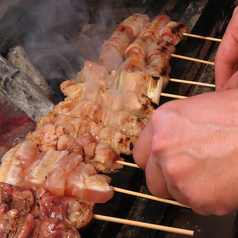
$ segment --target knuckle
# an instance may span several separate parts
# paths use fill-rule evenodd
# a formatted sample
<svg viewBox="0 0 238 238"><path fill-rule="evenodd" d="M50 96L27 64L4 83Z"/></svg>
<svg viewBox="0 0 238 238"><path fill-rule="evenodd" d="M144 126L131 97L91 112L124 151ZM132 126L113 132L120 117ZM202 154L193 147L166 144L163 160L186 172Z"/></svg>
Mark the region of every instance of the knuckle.
<svg viewBox="0 0 238 238"><path fill-rule="evenodd" d="M180 167L179 164L175 161L171 159L164 163L163 169L164 167L164 172L165 172L169 179L177 183L179 183L182 173L181 165Z"/></svg>

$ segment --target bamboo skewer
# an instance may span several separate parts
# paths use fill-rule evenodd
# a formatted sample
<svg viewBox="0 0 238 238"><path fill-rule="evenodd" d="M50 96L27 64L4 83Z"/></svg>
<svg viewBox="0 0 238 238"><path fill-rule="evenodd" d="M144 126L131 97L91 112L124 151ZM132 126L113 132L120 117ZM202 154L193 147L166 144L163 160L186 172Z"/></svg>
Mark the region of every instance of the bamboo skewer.
<svg viewBox="0 0 238 238"><path fill-rule="evenodd" d="M196 85L198 86L202 86L211 87L215 88L215 84L204 83L200 82L192 81L184 80L172 78L170 78L170 81L173 82L183 83Z"/></svg>
<svg viewBox="0 0 238 238"><path fill-rule="evenodd" d="M178 95L166 93L161 93L161 96L173 98L178 99L183 99L188 97L186 96Z"/></svg>
<svg viewBox="0 0 238 238"><path fill-rule="evenodd" d="M178 228L169 227L160 225L152 224L149 223L136 221L124 219L107 216L95 214L93 214L93 218L99 220L101 220L111 222L118 223L126 225L136 226L145 228L158 230L175 233L180 234L182 234L192 236L194 235L194 232L195 231Z"/></svg>
<svg viewBox="0 0 238 238"><path fill-rule="evenodd" d="M213 41L220 42L223 40L221 39L211 37L207 37L194 34L187 33L183 33L184 36L192 37L206 40L209 40Z"/></svg>
<svg viewBox="0 0 238 238"><path fill-rule="evenodd" d="M150 195L141 193L128 190L115 187L113 187L114 191L123 193L135 196L140 197L157 201L166 203L183 207L189 208L191 208L187 206L180 203L179 202L167 199L164 199L160 198ZM139 166L135 165L137 164L121 161L115 161L119 164L120 164L131 167L135 168L139 168Z"/></svg>
<svg viewBox="0 0 238 238"><path fill-rule="evenodd" d="M168 199L164 199L156 197L155 196L141 193L128 190L115 187L113 187L114 191L126 194L135 196L148 199L157 201L165 203L174 205L183 207L187 208L191 208L187 206L180 203L179 202Z"/></svg>
<svg viewBox="0 0 238 238"><path fill-rule="evenodd" d="M194 58L185 56L183 56L175 54L171 54L172 57L186 60L197 62L211 65L215 65L215 63L213 62L208 61Z"/></svg>
<svg viewBox="0 0 238 238"><path fill-rule="evenodd" d="M117 160L116 163L127 166L137 168L138 168L140 167L136 165L136 164L123 161Z"/></svg>

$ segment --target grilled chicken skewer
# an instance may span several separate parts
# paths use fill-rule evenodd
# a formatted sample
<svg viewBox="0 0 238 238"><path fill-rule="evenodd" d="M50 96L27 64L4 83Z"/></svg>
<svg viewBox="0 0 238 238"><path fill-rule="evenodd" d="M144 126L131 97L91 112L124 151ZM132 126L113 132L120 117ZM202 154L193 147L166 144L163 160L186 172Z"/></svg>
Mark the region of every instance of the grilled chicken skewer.
<svg viewBox="0 0 238 238"><path fill-rule="evenodd" d="M52 141L55 145L57 142L59 137L65 134L71 136L69 137L77 138L83 135L88 132L90 132L97 143L103 142L107 142L118 154L123 153L121 154L131 155L135 141L136 141L137 137L133 136L128 136L123 133L117 129L111 126L105 126L94 122L87 117L83 118L74 117L69 115L60 115L54 114L54 119L49 123L53 124L45 124L41 123L41 127L37 127L37 129L29 135L28 134L27 138L37 142L41 147L43 151L48 150L52 146L48 147L47 141Z"/></svg>
<svg viewBox="0 0 238 238"><path fill-rule="evenodd" d="M115 111L127 111L139 117L146 118L150 118L150 117L154 110L149 99L146 95L129 91L125 92L111 89L101 89L100 85L94 82L81 83L77 83L77 80L69 80L61 83L61 91L75 103L77 104L80 101L91 101L100 104L104 107L108 108Z"/></svg>
<svg viewBox="0 0 238 238"><path fill-rule="evenodd" d="M27 189L34 187L39 188L45 188L55 195L74 197L80 200L96 203L104 203L113 197L113 189L109 184L111 181L110 177L102 174L98 174L92 165L84 163L82 156L75 153L70 153L67 151L59 151L51 149L46 152L41 152L38 148L36 143L30 140L25 140L25 141L13 148L4 155L0 169L0 181L21 187Z"/></svg>
<svg viewBox="0 0 238 238"><path fill-rule="evenodd" d="M91 101L83 101L79 103L74 106L71 100L65 100L54 107L54 111L55 111L62 115L70 115L76 117L82 118L87 117L94 122L98 124L102 124L105 126L111 126L121 131L125 134L129 136L139 136L144 128L148 124L148 119L144 118L138 117L127 111L114 111L104 107L101 105Z"/></svg>
<svg viewBox="0 0 238 238"><path fill-rule="evenodd" d="M121 64L123 60L123 58L125 54L125 50L129 44L131 44L139 35L141 31L145 25L149 20L148 16L144 14L133 14L133 15L129 17L120 24L116 30L112 35L110 39L103 44L101 54L99 58L98 63L107 67L108 69L113 70L117 70Z"/></svg>

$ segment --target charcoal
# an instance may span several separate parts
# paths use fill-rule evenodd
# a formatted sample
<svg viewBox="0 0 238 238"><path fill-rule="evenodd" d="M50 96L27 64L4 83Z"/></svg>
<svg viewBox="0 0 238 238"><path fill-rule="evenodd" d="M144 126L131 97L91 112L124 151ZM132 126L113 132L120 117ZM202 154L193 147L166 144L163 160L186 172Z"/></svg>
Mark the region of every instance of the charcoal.
<svg viewBox="0 0 238 238"><path fill-rule="evenodd" d="M27 56L24 49L20 46L17 46L10 50L10 51L8 55L8 62L12 64L12 65L20 70L38 86L48 98L51 98L53 95L52 91L44 78L36 68L32 65Z"/></svg>
<svg viewBox="0 0 238 238"><path fill-rule="evenodd" d="M53 110L54 105L44 94L35 83L32 82L24 73L17 69L6 61L7 60L0 55L0 87L3 92L8 96L10 100L25 112L32 120L37 121L43 116L46 115Z"/></svg>

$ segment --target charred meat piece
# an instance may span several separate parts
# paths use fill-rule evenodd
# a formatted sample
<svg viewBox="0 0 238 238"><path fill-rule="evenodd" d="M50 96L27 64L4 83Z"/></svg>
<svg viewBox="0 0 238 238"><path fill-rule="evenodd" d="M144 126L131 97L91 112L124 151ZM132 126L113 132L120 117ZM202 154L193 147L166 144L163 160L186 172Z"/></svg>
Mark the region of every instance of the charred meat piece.
<svg viewBox="0 0 238 238"><path fill-rule="evenodd" d="M108 143L103 142L98 144L96 143L91 143L84 147L85 155L85 160L83 160L87 163L89 163L99 172L108 173L113 170L120 169L123 167L123 166L115 162L120 160L123 161L123 160L112 148Z"/></svg>
<svg viewBox="0 0 238 238"><path fill-rule="evenodd" d="M93 213L94 205L93 203L89 203L85 201L80 201L73 198L66 197L62 196L56 196L52 195L42 188L39 189L39 191L35 191L36 200L38 204L38 212L40 220L44 220L47 218L51 219L65 222L73 226L78 229L82 228L86 226L91 222Z"/></svg>
<svg viewBox="0 0 238 238"><path fill-rule="evenodd" d="M182 23L178 22L173 22L168 23L165 28L161 30L160 35L162 41L168 42L174 45L176 45L185 38L183 34L188 32L188 28Z"/></svg>
<svg viewBox="0 0 238 238"><path fill-rule="evenodd" d="M162 42L158 44L155 42L149 46L147 55L146 56L146 61L148 65L152 63L156 58L160 57L164 58L169 61L171 58L171 54L175 53L175 46L172 44L168 42Z"/></svg>
<svg viewBox="0 0 238 238"><path fill-rule="evenodd" d="M26 211L23 211L15 209L5 209L5 211L1 212L0 219L0 236L4 238L12 237L13 238L34 237L35 223L35 221L34 216ZM0 205L1 209L7 205L7 204L2 204Z"/></svg>

